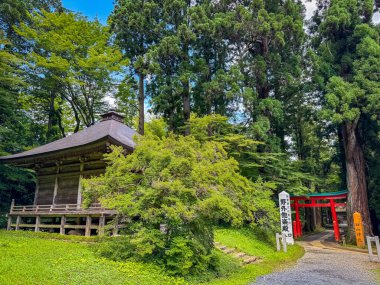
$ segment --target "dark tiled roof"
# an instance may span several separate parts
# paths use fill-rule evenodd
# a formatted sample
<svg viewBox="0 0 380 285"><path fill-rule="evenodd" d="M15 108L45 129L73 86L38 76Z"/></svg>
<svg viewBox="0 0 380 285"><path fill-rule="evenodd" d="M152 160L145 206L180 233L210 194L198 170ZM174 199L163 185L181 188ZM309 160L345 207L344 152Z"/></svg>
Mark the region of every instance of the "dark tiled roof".
<svg viewBox="0 0 380 285"><path fill-rule="evenodd" d="M128 148L134 148L135 144L132 137L137 133L135 131L124 124L114 119L108 119L99 122L94 125L80 131L64 138L52 142L21 153L0 157L0 161L5 161L21 158L32 157L48 153L56 152L86 145L100 140L105 138L109 138Z"/></svg>

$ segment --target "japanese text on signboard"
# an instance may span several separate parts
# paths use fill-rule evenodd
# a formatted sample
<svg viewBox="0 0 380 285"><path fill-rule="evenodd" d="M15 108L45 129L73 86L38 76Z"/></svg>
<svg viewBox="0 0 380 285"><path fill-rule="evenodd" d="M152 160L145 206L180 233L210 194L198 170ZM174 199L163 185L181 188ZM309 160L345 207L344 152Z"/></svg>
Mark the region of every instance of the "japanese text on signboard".
<svg viewBox="0 0 380 285"><path fill-rule="evenodd" d="M284 191L279 194L279 206L280 210L281 228L281 232L284 233L291 243L293 242L292 222L291 217L291 211L290 198L289 194Z"/></svg>

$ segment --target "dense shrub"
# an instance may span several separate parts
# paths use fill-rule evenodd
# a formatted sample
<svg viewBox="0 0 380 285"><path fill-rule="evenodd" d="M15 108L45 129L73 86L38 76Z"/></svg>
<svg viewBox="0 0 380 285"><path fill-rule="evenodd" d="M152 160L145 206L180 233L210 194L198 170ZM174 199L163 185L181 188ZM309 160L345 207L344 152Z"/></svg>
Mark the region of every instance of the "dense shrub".
<svg viewBox="0 0 380 285"><path fill-rule="evenodd" d="M274 203L270 200L271 191L259 183L255 183L240 175L237 161L228 156L221 143L213 141L200 141L191 136L162 135L156 135L148 132L145 136L136 138L137 146L132 154L125 156L122 148L113 147L112 152L105 157L108 166L104 175L83 181L83 196L87 204L97 199L106 207L118 210L120 217L126 222L125 241L116 247L124 248L124 252L117 250L121 255L112 258L129 257L145 261L151 260L163 264L169 273L184 275L206 270L211 264L211 251L213 247L213 227L221 221L233 226L238 226L248 219L252 225L271 224L275 216Z"/></svg>

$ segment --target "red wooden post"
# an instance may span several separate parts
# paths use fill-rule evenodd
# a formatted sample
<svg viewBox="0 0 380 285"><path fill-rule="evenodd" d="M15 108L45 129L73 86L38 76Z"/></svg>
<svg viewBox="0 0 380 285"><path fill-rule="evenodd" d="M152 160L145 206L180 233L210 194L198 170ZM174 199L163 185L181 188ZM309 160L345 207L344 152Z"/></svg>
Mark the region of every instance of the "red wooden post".
<svg viewBox="0 0 380 285"><path fill-rule="evenodd" d="M338 241L340 240L340 234L338 221L335 206L335 201L332 199L330 199L330 204L331 210L333 221L334 232L335 240Z"/></svg>
<svg viewBox="0 0 380 285"><path fill-rule="evenodd" d="M296 222L297 234L299 237L302 236L301 222L300 221L299 208L298 199L294 199L294 206L296 213Z"/></svg>
<svg viewBox="0 0 380 285"><path fill-rule="evenodd" d="M297 238L298 236L297 225L296 221L293 221L293 232L294 238Z"/></svg>

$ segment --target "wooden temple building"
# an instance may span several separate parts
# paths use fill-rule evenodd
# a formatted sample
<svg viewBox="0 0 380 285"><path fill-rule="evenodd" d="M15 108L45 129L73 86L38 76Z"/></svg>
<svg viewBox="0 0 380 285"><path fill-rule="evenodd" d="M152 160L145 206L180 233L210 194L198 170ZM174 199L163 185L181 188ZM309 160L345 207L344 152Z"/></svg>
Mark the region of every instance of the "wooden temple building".
<svg viewBox="0 0 380 285"><path fill-rule="evenodd" d="M93 204L88 208L82 208L81 185L80 180L104 173L106 166L102 156L109 150L109 145L116 145L124 147L127 153L133 151L135 145L133 139L136 132L123 123L123 117L115 112L111 111L102 115L102 119L96 124L69 136L36 148L17 154L0 157L0 162L26 168L35 169L37 178L33 205L15 205L13 199L8 217L7 230L27 229L37 231L43 231L56 232L62 234L81 234L87 236L104 234L104 228L116 215L116 211L104 209L100 204ZM117 224L113 233L117 233L118 228Z"/></svg>

